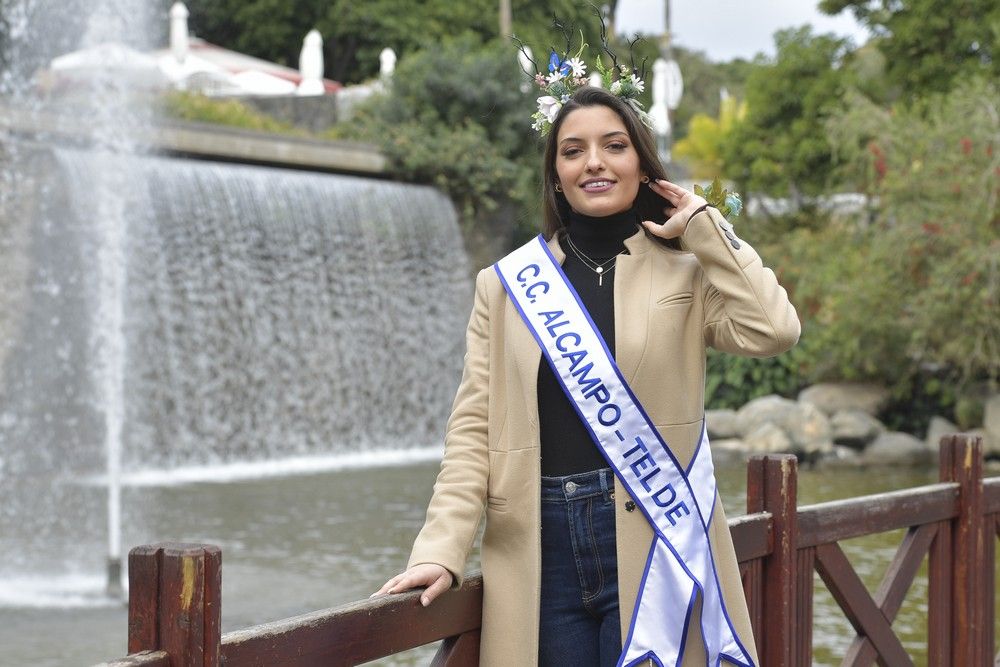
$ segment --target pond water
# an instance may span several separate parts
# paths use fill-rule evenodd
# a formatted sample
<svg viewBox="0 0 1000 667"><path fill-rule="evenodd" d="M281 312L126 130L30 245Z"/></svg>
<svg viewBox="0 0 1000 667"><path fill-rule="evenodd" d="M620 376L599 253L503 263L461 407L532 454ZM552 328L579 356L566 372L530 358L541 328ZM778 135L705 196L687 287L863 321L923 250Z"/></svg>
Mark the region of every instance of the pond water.
<svg viewBox="0 0 1000 667"><path fill-rule="evenodd" d="M142 514L142 522L126 521L125 543L129 545L170 540L213 543L223 551L223 632L365 598L404 564L412 541L421 525L438 466L435 460L220 483L125 487L125 516ZM4 593L6 607L0 607L0 644L3 648L2 664L51 666L90 664L126 654L126 610L100 602L92 596L67 594L77 585L82 592L96 587L87 577L69 577L51 584L61 592L47 600L35 582L30 585L31 595L19 601L13 589ZM936 470L885 469L868 471L800 471L800 505L936 482ZM854 634L817 575L815 582L814 665L838 665ZM876 588L902 537L901 531L844 542L845 551L871 590ZM926 577L920 573L894 625L917 664L925 664ZM742 513L745 501L745 470L732 465L717 472L729 517ZM389 665L426 665L435 647L426 647L372 664ZM102 490L95 486L82 489L99 499ZM474 554L469 569L478 566Z"/></svg>

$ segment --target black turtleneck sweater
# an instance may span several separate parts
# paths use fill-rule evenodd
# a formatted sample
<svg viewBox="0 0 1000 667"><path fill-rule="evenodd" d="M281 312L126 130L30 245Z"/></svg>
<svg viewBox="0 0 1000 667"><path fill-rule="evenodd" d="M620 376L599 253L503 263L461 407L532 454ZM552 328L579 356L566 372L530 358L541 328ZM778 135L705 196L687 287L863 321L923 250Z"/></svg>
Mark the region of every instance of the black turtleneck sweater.
<svg viewBox="0 0 1000 667"><path fill-rule="evenodd" d="M537 387L541 450L541 475L546 476L562 476L603 468L608 466L564 392L551 368L543 356L538 372ZM617 262L605 265L602 284L598 284L598 275L581 260L571 247L565 235L560 235L559 242L566 256L562 269L576 290L611 351L615 352L614 309L614 280L617 271L610 268ZM591 217L572 212L567 230L571 240L583 255L599 264L621 253L627 253L623 241L639 231L638 217L635 208L606 217Z"/></svg>

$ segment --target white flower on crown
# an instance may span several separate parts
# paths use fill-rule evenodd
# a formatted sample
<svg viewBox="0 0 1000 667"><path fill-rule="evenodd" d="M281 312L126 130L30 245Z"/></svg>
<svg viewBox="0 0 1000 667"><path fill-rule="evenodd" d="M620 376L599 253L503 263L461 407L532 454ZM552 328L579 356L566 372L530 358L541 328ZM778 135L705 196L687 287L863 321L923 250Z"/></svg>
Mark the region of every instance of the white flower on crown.
<svg viewBox="0 0 1000 667"><path fill-rule="evenodd" d="M546 79L549 84L555 83L563 78L563 74L558 70L547 75Z"/></svg>
<svg viewBox="0 0 1000 667"><path fill-rule="evenodd" d="M615 95L619 95L621 91L621 85L622 85L620 80L615 80L611 85L609 91Z"/></svg>
<svg viewBox="0 0 1000 667"><path fill-rule="evenodd" d="M550 96L543 96L538 98L537 97L538 108L541 113L545 116L550 124L553 123L561 108L562 103L554 97Z"/></svg>
<svg viewBox="0 0 1000 667"><path fill-rule="evenodd" d="M635 89L638 93L644 92L644 81L635 74L632 74L631 77L632 84Z"/></svg>
<svg viewBox="0 0 1000 667"><path fill-rule="evenodd" d="M565 62L570 66L574 77L581 77L585 76L586 70L586 64L579 58L575 57Z"/></svg>

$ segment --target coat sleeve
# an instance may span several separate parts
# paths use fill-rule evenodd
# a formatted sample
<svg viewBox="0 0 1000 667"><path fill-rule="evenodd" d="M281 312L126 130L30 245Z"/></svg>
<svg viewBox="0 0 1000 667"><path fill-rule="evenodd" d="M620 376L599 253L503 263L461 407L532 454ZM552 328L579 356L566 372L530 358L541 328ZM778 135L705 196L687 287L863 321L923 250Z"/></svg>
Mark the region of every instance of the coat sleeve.
<svg viewBox="0 0 1000 667"><path fill-rule="evenodd" d="M682 247L694 253L702 269L700 288L705 305L704 338L706 345L726 352L753 357L774 356L791 348L798 340L801 330L796 311L772 270L764 266L757 252L745 240L736 238L732 226L715 207L708 207L692 217L680 239Z"/></svg>
<svg viewBox="0 0 1000 667"><path fill-rule="evenodd" d="M494 270L489 266L477 274L475 299L466 334L467 346L462 377L447 425L444 454L423 525L415 541L406 568L423 563L436 563L448 569L454 577L453 588L460 586L464 578L464 567L483 513L487 491L488 467L488 403L490 346L489 308L485 272Z"/></svg>

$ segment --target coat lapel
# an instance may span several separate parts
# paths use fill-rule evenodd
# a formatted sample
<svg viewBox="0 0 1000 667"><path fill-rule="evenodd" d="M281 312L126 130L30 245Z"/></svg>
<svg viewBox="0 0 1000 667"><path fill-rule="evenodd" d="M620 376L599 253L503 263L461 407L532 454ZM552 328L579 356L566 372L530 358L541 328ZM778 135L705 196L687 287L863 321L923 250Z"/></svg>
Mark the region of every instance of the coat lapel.
<svg viewBox="0 0 1000 667"><path fill-rule="evenodd" d="M649 260L649 251L652 243L641 230L624 242L630 254L620 255L616 261L614 286L615 346L616 361L627 383L632 383L644 354L647 343L648 321L652 271Z"/></svg>

